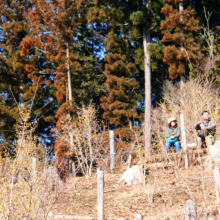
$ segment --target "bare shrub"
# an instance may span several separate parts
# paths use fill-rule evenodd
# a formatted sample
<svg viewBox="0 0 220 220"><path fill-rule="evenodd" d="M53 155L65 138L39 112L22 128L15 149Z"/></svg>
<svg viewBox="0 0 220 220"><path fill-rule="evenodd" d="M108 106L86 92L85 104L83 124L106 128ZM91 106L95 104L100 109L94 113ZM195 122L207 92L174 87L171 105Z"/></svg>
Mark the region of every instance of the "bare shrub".
<svg viewBox="0 0 220 220"><path fill-rule="evenodd" d="M185 51L188 58L190 71L190 75L193 77L202 77L204 81L208 82L213 76L219 83L218 70L219 56L218 51L218 47L216 44L217 40L216 42L215 36L216 38L216 33L211 29L209 24L212 13L206 10L205 6L204 9L204 14L206 21L206 25L202 24L200 35L201 36L200 40L204 43L202 50L200 49L202 48L197 48L197 53L200 54L199 59L195 59L193 63L189 60L189 55L185 49Z"/></svg>
<svg viewBox="0 0 220 220"><path fill-rule="evenodd" d="M57 178L59 178L56 172L50 175L44 172L48 170L48 163L49 165L48 156L44 148L36 145L37 136L33 133L37 125L37 122L29 122L29 113L22 113L21 111L16 131L17 131L18 140L15 144L14 154L12 155L5 149L5 154L3 158L1 158L1 164L0 189L1 187L0 196L0 219L47 219L49 212L57 200L59 194L65 185L60 182L58 184ZM58 186L54 188L54 184Z"/></svg>
<svg viewBox="0 0 220 220"><path fill-rule="evenodd" d="M216 126L219 127L220 123L219 118L220 102L219 89L214 82L210 81L205 82L200 79L189 79L185 86L181 91L178 86L171 84L173 82L167 81L164 87L163 94L163 101L158 107L153 110L153 116L152 131L155 136L155 142L158 148L159 149L164 150L165 136L165 131L168 125L166 120L171 117L176 117L180 127L180 114L184 114L186 131L187 143L194 143L196 138L196 131L194 128L196 122L201 120L201 111L205 110L209 111L211 118ZM220 130L218 128L216 134L216 139L218 139L220 134Z"/></svg>
<svg viewBox="0 0 220 220"><path fill-rule="evenodd" d="M60 123L62 127L62 132L56 128L53 130L54 134L59 140L61 142L67 146L65 154L71 156L73 156L77 159L78 167L84 175L88 177L91 176L92 169L93 163L94 158L97 162L98 161L107 167L109 158L109 149L106 149L105 146L109 146L109 136L105 129L104 125L98 121L97 116L97 111L94 106L90 105L87 107L83 106L82 108L77 108L76 113L76 118L67 117L63 116L60 120ZM71 146L70 141L70 136L69 134L71 130L73 137L73 146Z"/></svg>

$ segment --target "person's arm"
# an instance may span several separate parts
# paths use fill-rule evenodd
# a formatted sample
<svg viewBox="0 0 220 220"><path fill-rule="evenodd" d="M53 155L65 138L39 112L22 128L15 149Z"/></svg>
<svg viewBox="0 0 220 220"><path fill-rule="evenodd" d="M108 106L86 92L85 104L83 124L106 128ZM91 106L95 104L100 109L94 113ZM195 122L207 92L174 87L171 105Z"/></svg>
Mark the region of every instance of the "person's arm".
<svg viewBox="0 0 220 220"><path fill-rule="evenodd" d="M170 136L169 132L169 128L167 128L166 131L166 138L169 138Z"/></svg>
<svg viewBox="0 0 220 220"><path fill-rule="evenodd" d="M198 122L195 126L196 131L197 130L201 130L200 124L202 123Z"/></svg>
<svg viewBox="0 0 220 220"><path fill-rule="evenodd" d="M176 131L176 135L175 133L174 138L179 138L181 134L181 132L180 127L177 127Z"/></svg>
<svg viewBox="0 0 220 220"><path fill-rule="evenodd" d="M216 128L216 127L211 120L208 124L209 125L205 128L209 131L217 129Z"/></svg>

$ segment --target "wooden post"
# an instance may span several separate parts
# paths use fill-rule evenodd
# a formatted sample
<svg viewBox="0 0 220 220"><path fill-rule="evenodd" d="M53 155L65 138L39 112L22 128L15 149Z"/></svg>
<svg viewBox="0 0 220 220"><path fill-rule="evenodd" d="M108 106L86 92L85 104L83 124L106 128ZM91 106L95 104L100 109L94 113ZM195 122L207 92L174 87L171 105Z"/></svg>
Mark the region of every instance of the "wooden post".
<svg viewBox="0 0 220 220"><path fill-rule="evenodd" d="M76 171L75 162L73 160L72 165L72 176L75 177L76 177Z"/></svg>
<svg viewBox="0 0 220 220"><path fill-rule="evenodd" d="M142 215L140 214L135 214L134 216L134 220L142 220Z"/></svg>
<svg viewBox="0 0 220 220"><path fill-rule="evenodd" d="M128 170L131 166L131 158L132 160L131 152L128 157L127 164L127 168Z"/></svg>
<svg viewBox="0 0 220 220"><path fill-rule="evenodd" d="M71 158L69 160L69 170L70 176L75 177L76 177L76 173L75 164L74 160Z"/></svg>
<svg viewBox="0 0 220 220"><path fill-rule="evenodd" d="M181 123L181 131L183 146L185 158L185 168L188 168L188 162L187 147L186 134L185 127L184 116L182 113L180 117Z"/></svg>
<svg viewBox="0 0 220 220"><path fill-rule="evenodd" d="M192 200L187 200L186 205L186 216L185 220L197 220L197 210L195 204L196 203Z"/></svg>
<svg viewBox="0 0 220 220"><path fill-rule="evenodd" d="M114 131L110 131L110 171L113 172L114 172L115 168L115 151L114 136Z"/></svg>
<svg viewBox="0 0 220 220"><path fill-rule="evenodd" d="M69 173L71 177L72 175L72 162L73 162L72 158L69 158L68 164L69 166Z"/></svg>
<svg viewBox="0 0 220 220"><path fill-rule="evenodd" d="M99 167L97 170L97 204L98 216L97 220L104 220L104 171L100 171Z"/></svg>
<svg viewBox="0 0 220 220"><path fill-rule="evenodd" d="M31 170L32 176L32 181L36 181L37 177L37 158L33 157L32 158L32 172Z"/></svg>
<svg viewBox="0 0 220 220"><path fill-rule="evenodd" d="M218 211L218 212L220 216L220 169L218 168L216 168L213 170L214 174L215 183L216 193L216 199Z"/></svg>

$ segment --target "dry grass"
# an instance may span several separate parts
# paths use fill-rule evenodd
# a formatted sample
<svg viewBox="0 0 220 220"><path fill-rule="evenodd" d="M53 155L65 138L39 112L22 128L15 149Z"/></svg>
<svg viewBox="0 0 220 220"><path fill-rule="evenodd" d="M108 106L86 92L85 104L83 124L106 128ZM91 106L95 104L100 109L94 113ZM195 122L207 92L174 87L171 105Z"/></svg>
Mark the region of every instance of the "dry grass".
<svg viewBox="0 0 220 220"><path fill-rule="evenodd" d="M156 183L156 187L154 195L154 202L150 204L144 186L140 185L127 186L121 185L114 187L114 184L118 181L121 176L121 172L113 174L105 173L105 217L109 219L115 219L125 217L130 219L136 214L142 214L144 218L150 220L175 219L184 219L185 213L185 204L188 199L192 199L196 202L197 208L198 219L210 219L211 217L214 219L218 219L217 212L214 180L212 172L203 172L204 176L204 187L203 184L200 166L191 165L188 171L181 166L178 170L175 156L165 163L169 165L169 163L175 164L172 167L165 166L160 169L155 167L150 169L150 173L146 179L147 185L151 185L154 180L154 175L157 175ZM91 178L87 179L84 177L77 177L77 191L72 190L76 179L70 179L64 192L60 194L59 203L55 205L52 211L55 214L59 214L75 216L89 216L96 220L97 213L96 208L97 196L96 174L94 173ZM170 174L170 169L174 169L174 174Z"/></svg>

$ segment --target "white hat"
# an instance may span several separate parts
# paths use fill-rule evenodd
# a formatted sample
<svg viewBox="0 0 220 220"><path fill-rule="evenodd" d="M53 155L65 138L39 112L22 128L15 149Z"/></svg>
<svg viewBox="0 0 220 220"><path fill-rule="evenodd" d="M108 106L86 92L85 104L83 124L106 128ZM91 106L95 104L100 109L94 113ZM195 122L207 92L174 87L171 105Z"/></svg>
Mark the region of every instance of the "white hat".
<svg viewBox="0 0 220 220"><path fill-rule="evenodd" d="M168 123L169 125L172 121L176 121L177 119L173 117L168 119Z"/></svg>

